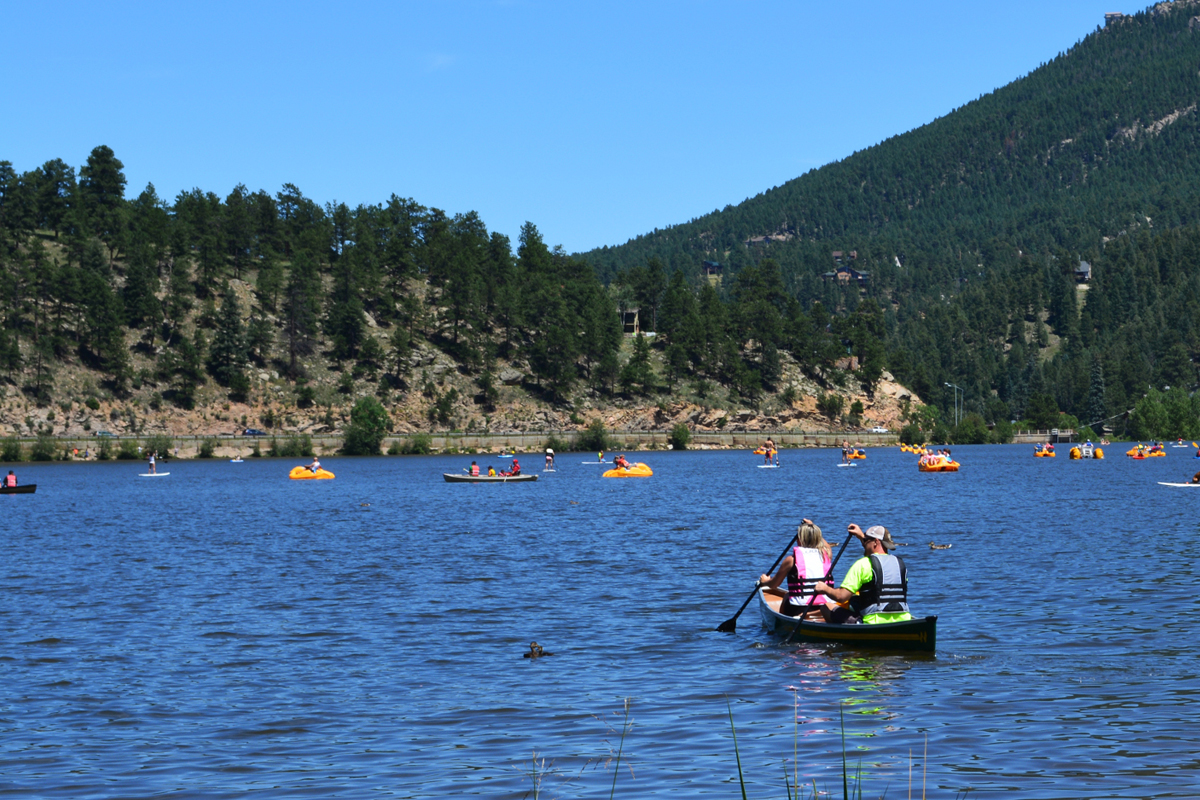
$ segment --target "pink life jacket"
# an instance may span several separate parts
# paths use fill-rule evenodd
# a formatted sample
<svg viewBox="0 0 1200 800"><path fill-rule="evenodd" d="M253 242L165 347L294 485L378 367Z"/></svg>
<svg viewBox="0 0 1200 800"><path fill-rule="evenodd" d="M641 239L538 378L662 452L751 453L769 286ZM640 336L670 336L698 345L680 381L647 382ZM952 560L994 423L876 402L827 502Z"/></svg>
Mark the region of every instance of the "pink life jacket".
<svg viewBox="0 0 1200 800"><path fill-rule="evenodd" d="M830 558L821 554L818 550L810 548L793 547L793 565L788 575L787 601L793 605L805 605L809 603L809 597L814 594L814 587L817 582L825 580L831 564ZM826 601L825 595L816 595L812 601L813 605L823 605Z"/></svg>
<svg viewBox="0 0 1200 800"><path fill-rule="evenodd" d="M15 474L8 474L5 478L5 487L17 487L17 480Z"/></svg>

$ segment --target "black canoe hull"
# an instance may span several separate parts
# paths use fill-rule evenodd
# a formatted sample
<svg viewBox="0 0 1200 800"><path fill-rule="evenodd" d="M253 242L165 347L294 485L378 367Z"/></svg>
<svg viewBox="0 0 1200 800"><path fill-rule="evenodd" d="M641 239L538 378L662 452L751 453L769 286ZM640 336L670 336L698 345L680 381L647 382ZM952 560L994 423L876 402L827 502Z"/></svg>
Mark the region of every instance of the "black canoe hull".
<svg viewBox="0 0 1200 800"><path fill-rule="evenodd" d="M29 484L25 485L19 485L15 487L4 487L0 486L0 494L15 494L34 493L36 489L36 484Z"/></svg>
<svg viewBox="0 0 1200 800"><path fill-rule="evenodd" d="M524 474L516 476L497 476L493 477L484 475L478 476L473 476L466 474L442 473L446 482L471 483L501 483L534 482L539 478L536 474Z"/></svg>
<svg viewBox="0 0 1200 800"><path fill-rule="evenodd" d="M759 607L764 626L773 632L783 637L789 636L798 624L801 628L791 638L792 642L836 644L854 648L860 648L933 652L936 647L936 629L937 615L903 622L868 625L864 624L841 625L816 622L802 622L795 618L779 614L765 600L761 589L759 595Z"/></svg>

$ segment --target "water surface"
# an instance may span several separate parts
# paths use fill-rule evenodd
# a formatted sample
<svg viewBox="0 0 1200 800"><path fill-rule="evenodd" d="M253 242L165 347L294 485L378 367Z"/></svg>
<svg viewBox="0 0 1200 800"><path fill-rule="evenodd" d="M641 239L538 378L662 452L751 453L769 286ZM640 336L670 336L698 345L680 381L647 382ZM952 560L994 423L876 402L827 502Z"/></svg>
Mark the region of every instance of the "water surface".
<svg viewBox="0 0 1200 800"><path fill-rule="evenodd" d="M780 470L758 470L761 459L745 452L637 453L656 470L651 480L604 480L590 455L559 454L558 471L531 485L445 484L440 473L462 471L472 457L328 459L335 481L288 481L289 460L173 461L168 478L140 479L138 463L18 465L21 482L39 484L37 495L0 496L0 794L19 797L527 797L537 780L541 797L608 797L620 746L616 796L740 796L729 712L751 797L785 797L784 772L840 794L842 733L870 796L907 797L910 766L916 796L938 797L1133 798L1195 797L1200 778L1197 659L1190 646L1199 570L1189 557L1200 491L1159 486L1156 481L1186 481L1200 466L1190 449L1135 463L1114 445L1103 462L1035 459L1030 446L955 447L959 474L921 475L910 455L876 448L854 468L838 468L834 450L783 451ZM848 522L886 525L904 546L915 612L939 615L939 648L933 656L861 653L836 647L782 646L762 630L752 603L731 635L718 633L806 515L839 541ZM553 656L522 659L534 639ZM835 572L839 579L859 551L852 545Z"/></svg>

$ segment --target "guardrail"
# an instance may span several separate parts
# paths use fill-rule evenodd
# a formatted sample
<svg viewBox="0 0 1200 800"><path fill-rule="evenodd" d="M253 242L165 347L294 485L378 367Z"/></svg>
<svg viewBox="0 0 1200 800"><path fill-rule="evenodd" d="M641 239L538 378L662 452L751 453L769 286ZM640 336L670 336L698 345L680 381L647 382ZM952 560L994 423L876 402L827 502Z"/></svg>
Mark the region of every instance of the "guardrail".
<svg viewBox="0 0 1200 800"><path fill-rule="evenodd" d="M894 445L898 442L898 434L807 432L788 430L764 430L760 431L715 432L691 432L689 447L695 449L755 449L769 436L781 447L836 447L844 441L867 446ZM342 434L311 434L298 431L275 431L263 436L246 436L231 434L197 435L173 435L161 434L76 437L51 437L56 449L94 450L106 441L117 447L128 441L142 447L153 438L167 436L176 447L188 445L198 448L204 441L214 441L219 446L240 446L249 450L257 442L262 449L271 441L307 437L323 455L341 448L344 438ZM499 433L476 433L452 432L389 434L383 441L384 452L394 443L406 443L418 436L428 437L433 450L484 451L494 450L530 452L543 450L551 439L571 443L580 432L560 430ZM667 449L671 436L670 431L612 431L607 434L617 449ZM17 437L22 444L32 444L38 437Z"/></svg>

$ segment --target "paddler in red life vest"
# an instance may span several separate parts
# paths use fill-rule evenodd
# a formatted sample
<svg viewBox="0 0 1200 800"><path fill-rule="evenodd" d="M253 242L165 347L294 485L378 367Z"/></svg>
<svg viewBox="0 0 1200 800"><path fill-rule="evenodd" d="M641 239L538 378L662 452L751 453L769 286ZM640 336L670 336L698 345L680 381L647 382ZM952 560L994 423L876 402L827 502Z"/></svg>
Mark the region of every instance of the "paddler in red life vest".
<svg viewBox="0 0 1200 800"><path fill-rule="evenodd" d="M521 469L518 460L514 457L509 474L511 476L516 476L520 475Z"/></svg>
<svg viewBox="0 0 1200 800"><path fill-rule="evenodd" d="M629 463L625 458L624 454L619 454L614 460L614 466L619 469L629 470Z"/></svg>
<svg viewBox="0 0 1200 800"><path fill-rule="evenodd" d="M4 480L4 485L8 488L14 488L18 486L17 478L12 470L10 470Z"/></svg>
<svg viewBox="0 0 1200 800"><path fill-rule="evenodd" d="M479 468L476 462L472 461L470 469L470 475L475 477L479 477Z"/></svg>

